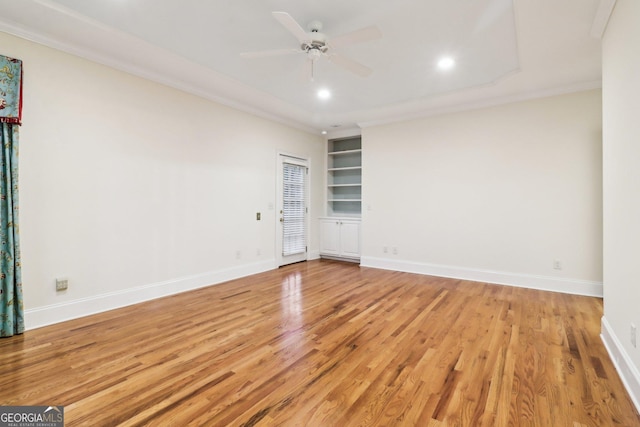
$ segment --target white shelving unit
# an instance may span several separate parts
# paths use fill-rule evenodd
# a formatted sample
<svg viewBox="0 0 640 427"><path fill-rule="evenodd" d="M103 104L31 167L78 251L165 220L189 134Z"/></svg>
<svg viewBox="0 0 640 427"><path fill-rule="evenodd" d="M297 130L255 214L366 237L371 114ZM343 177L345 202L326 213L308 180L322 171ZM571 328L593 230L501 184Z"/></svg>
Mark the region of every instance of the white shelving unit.
<svg viewBox="0 0 640 427"><path fill-rule="evenodd" d="M327 182L327 216L361 217L362 183L362 154L361 137L353 137L328 141Z"/></svg>
<svg viewBox="0 0 640 427"><path fill-rule="evenodd" d="M360 227L362 208L362 147L360 135L352 137L328 140L327 145L327 216L320 219L320 252L322 257L334 258L356 262L360 261Z"/></svg>

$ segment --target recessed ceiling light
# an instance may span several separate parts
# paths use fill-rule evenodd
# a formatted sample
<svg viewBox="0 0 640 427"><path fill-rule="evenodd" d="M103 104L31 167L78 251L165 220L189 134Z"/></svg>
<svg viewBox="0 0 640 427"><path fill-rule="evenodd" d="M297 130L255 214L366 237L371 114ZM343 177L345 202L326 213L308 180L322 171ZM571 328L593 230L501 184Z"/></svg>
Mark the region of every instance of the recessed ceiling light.
<svg viewBox="0 0 640 427"><path fill-rule="evenodd" d="M322 99L323 100L329 99L331 96L331 94L329 90L325 89L319 89L317 93L318 98Z"/></svg>
<svg viewBox="0 0 640 427"><path fill-rule="evenodd" d="M439 60L437 64L439 69L444 70L448 70L454 67L455 65L455 61L453 58L449 57L444 57Z"/></svg>
<svg viewBox="0 0 640 427"><path fill-rule="evenodd" d="M326 130L322 130L321 133L322 135L326 135L327 133L327 131Z"/></svg>

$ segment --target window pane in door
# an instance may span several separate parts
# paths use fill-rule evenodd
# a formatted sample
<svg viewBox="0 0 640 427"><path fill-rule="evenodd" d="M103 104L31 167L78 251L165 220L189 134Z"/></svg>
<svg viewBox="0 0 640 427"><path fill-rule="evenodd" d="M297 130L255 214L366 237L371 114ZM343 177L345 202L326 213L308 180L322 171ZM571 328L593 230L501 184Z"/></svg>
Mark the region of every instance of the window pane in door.
<svg viewBox="0 0 640 427"><path fill-rule="evenodd" d="M306 167L293 164L284 163L283 168L283 255L286 256L302 253L306 251L306 208L305 191Z"/></svg>

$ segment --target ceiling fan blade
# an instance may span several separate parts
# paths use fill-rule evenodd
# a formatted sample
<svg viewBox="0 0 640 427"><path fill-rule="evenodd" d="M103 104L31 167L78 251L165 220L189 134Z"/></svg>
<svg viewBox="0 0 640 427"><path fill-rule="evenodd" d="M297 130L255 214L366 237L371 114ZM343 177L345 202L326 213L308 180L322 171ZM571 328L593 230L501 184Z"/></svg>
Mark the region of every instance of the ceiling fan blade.
<svg viewBox="0 0 640 427"><path fill-rule="evenodd" d="M289 32L295 36L298 41L302 44L309 39L307 32L286 12L272 12L273 17L278 20Z"/></svg>
<svg viewBox="0 0 640 427"><path fill-rule="evenodd" d="M278 56L287 55L291 54L304 53L301 49L296 49L288 48L286 49L278 49L261 51L240 53L240 57L249 59L254 58L258 58L274 56Z"/></svg>
<svg viewBox="0 0 640 427"><path fill-rule="evenodd" d="M370 41L378 39L382 37L382 32L375 26L372 26L344 34L331 38L327 43L333 48L337 48L363 42Z"/></svg>
<svg viewBox="0 0 640 427"><path fill-rule="evenodd" d="M372 72L372 70L364 65L354 60L344 56L337 54L328 55L328 59L333 63L349 71L362 77L368 77Z"/></svg>

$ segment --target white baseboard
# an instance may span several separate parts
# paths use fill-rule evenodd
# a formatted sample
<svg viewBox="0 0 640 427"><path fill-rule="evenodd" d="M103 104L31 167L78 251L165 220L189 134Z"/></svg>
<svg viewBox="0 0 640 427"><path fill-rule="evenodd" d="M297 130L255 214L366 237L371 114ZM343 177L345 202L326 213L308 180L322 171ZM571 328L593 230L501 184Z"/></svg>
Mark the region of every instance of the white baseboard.
<svg viewBox="0 0 640 427"><path fill-rule="evenodd" d="M309 251L308 253L307 260L313 260L320 259L320 251L318 250L314 250L316 251Z"/></svg>
<svg viewBox="0 0 640 427"><path fill-rule="evenodd" d="M601 338L618 373L638 412L640 412L640 373L625 350L620 341L615 334L606 318L603 316L601 322Z"/></svg>
<svg viewBox="0 0 640 427"><path fill-rule="evenodd" d="M603 297L603 284L598 282L542 276L466 268L405 261L362 256L360 266L428 275L489 283L565 293L599 297Z"/></svg>
<svg viewBox="0 0 640 427"><path fill-rule="evenodd" d="M323 254L322 256L321 254L321 258L326 259L339 261L355 263L360 264L360 258L335 256Z"/></svg>
<svg viewBox="0 0 640 427"><path fill-rule="evenodd" d="M192 290L267 271L277 268L276 261L272 259L266 261L185 277L94 296L32 309L25 310L25 329L29 330L106 311Z"/></svg>

